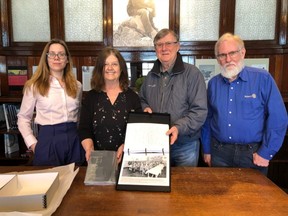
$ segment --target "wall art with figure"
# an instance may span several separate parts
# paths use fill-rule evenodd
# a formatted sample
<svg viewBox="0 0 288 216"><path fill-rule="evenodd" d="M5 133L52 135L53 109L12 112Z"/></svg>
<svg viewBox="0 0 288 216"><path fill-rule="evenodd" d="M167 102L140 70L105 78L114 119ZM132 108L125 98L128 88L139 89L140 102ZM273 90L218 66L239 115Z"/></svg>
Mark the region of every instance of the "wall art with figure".
<svg viewBox="0 0 288 216"><path fill-rule="evenodd" d="M153 40L155 36L160 29L169 27L169 0L113 0L113 46L138 47L142 47L153 46Z"/></svg>

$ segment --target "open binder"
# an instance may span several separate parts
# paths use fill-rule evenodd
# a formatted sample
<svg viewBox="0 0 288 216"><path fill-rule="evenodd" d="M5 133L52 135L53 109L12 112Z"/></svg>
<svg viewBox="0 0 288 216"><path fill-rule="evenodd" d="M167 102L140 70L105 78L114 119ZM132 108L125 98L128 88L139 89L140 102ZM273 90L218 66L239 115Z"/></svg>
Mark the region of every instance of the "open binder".
<svg viewBox="0 0 288 216"><path fill-rule="evenodd" d="M170 114L154 113L151 114L147 113L135 113L131 112L129 114L125 138L124 151L118 180L116 183L116 190L159 191L171 192L170 153L170 140L166 133L169 129L170 125Z"/></svg>

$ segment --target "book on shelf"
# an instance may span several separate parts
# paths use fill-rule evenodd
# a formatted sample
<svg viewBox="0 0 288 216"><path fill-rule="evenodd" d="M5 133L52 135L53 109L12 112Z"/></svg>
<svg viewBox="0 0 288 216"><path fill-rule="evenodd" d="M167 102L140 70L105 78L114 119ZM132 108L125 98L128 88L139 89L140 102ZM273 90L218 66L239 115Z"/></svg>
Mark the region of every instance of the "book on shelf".
<svg viewBox="0 0 288 216"><path fill-rule="evenodd" d="M129 114L125 138L124 149L119 176L116 185L116 190L127 190L150 191L157 191L170 192L171 190L170 153L170 140L166 133L169 129L170 125L170 114L154 113L151 114L147 113L131 113Z"/></svg>
<svg viewBox="0 0 288 216"><path fill-rule="evenodd" d="M25 66L8 66L8 85L11 86L24 86L24 85L28 78L27 73L27 67Z"/></svg>
<svg viewBox="0 0 288 216"><path fill-rule="evenodd" d="M0 129L5 129L6 127L6 121L3 107L4 106L0 105Z"/></svg>
<svg viewBox="0 0 288 216"><path fill-rule="evenodd" d="M118 165L117 162L116 151L97 150L96 151L92 151L90 158L88 162L87 168L85 176L84 183L86 185L112 185L116 183L117 169Z"/></svg>
<svg viewBox="0 0 288 216"><path fill-rule="evenodd" d="M9 94L17 94L17 95L22 93L24 84L25 84L28 79L28 70L27 66L9 66L7 67L7 71L8 77L7 75L8 81L8 88Z"/></svg>
<svg viewBox="0 0 288 216"><path fill-rule="evenodd" d="M5 153L6 157L10 157L14 153L19 152L19 148L18 135L16 134L4 134L4 139Z"/></svg>
<svg viewBox="0 0 288 216"><path fill-rule="evenodd" d="M6 126L7 130L14 130L18 129L17 120L17 114L19 110L17 106L18 105L13 104L9 104L3 103L5 104L2 104L3 111L6 123Z"/></svg>

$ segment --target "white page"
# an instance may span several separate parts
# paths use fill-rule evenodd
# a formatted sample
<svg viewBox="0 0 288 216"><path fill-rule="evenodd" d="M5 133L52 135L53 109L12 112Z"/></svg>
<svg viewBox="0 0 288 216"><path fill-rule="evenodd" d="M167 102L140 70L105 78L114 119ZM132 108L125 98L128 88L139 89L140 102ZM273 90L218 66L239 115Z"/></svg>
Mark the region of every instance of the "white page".
<svg viewBox="0 0 288 216"><path fill-rule="evenodd" d="M165 152L169 152L169 136L165 134L169 129L169 125L167 124L151 123L128 123L127 126L126 134L125 139L124 151L129 153L130 152L145 152L145 148L147 152L157 152L162 151L163 148Z"/></svg>

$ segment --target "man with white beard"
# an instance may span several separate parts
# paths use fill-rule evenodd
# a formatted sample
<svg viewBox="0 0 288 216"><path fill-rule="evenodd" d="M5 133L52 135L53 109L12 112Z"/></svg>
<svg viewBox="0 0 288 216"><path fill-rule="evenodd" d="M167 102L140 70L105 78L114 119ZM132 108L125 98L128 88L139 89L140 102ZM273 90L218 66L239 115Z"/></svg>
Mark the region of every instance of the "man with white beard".
<svg viewBox="0 0 288 216"><path fill-rule="evenodd" d="M202 130L201 138L204 156L204 160L209 166L218 167L236 167L255 168L267 176L269 162L279 150L282 144L287 128L287 112L280 93L274 80L268 71L261 69L244 66L244 60L246 51L243 40L239 36L227 33L219 38L215 45L215 55L221 68L221 73L211 79L208 84L207 97L208 95L208 116Z"/></svg>

